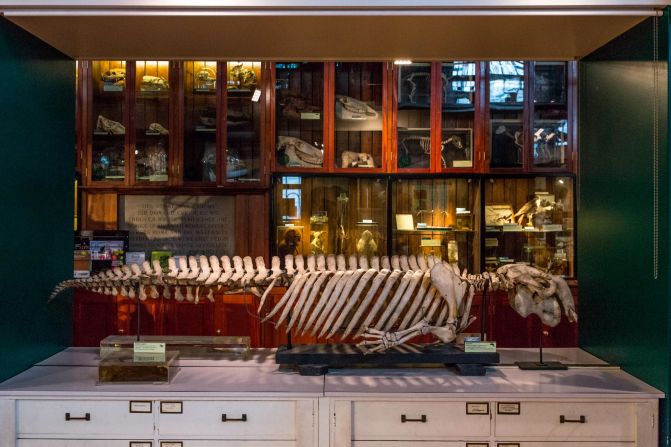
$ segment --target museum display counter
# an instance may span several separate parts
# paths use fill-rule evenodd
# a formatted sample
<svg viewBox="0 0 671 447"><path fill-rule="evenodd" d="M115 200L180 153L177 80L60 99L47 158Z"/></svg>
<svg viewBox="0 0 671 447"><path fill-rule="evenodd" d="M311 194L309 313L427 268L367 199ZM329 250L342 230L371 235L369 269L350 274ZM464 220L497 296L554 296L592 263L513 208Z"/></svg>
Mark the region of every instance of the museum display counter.
<svg viewBox="0 0 671 447"><path fill-rule="evenodd" d="M521 371L511 366L489 367L485 377L462 377L445 368L344 369L331 371L327 376L305 377L274 364L274 350L253 350L249 358L222 360L182 360L178 374L169 385L135 384L97 385L97 349L69 348L0 385L0 445L26 447L148 447L209 447L218 445L283 447L296 446L390 446L422 441L431 446L532 446L559 445L583 447L602 445L636 447L657 445L658 401L664 393L578 349L549 349L548 359L591 365L560 371ZM528 350L501 350L503 364L528 357Z"/></svg>

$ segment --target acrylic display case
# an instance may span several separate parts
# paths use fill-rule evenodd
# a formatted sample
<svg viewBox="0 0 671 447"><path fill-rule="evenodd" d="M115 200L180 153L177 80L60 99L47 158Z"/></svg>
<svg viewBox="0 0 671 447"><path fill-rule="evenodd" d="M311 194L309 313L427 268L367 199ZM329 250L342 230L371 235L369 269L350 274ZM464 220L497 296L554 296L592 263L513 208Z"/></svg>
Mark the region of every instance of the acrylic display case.
<svg viewBox="0 0 671 447"><path fill-rule="evenodd" d="M489 61L488 66L488 96L490 115L490 137L491 151L490 168L522 168L524 164L525 145L524 136L525 131L524 124L525 88L526 77L524 61Z"/></svg>
<svg viewBox="0 0 671 447"><path fill-rule="evenodd" d="M136 354L132 348L112 351L100 359L98 367L98 384L129 383L143 383L168 384L179 371L179 353L175 351L167 351L163 354Z"/></svg>
<svg viewBox="0 0 671 447"><path fill-rule="evenodd" d="M226 96L226 181L233 183L259 182L261 178L261 159L262 109L264 102L262 96L262 79L261 62L235 61L228 61L226 67L227 73Z"/></svg>
<svg viewBox="0 0 671 447"><path fill-rule="evenodd" d="M437 258L457 265L462 269L466 268L470 271L477 271L480 261L479 239L480 213L480 189L478 180L471 178L454 178L416 179L396 179L391 181L392 219L392 253L399 255L422 254L426 256L432 255Z"/></svg>
<svg viewBox="0 0 671 447"><path fill-rule="evenodd" d="M397 69L397 140L397 169L429 169L431 165L431 127L432 65L428 63L413 63L405 65L399 65Z"/></svg>
<svg viewBox="0 0 671 447"><path fill-rule="evenodd" d="M137 61L135 69L135 98L133 123L134 127L134 169L136 182L164 183L168 181L168 172L170 148L170 90L169 61Z"/></svg>
<svg viewBox="0 0 671 447"><path fill-rule="evenodd" d="M101 358L112 352L122 350L134 348L134 343L140 341L146 343L165 343L167 351L178 351L180 358L187 359L210 358L225 354L229 354L243 357L248 355L250 350L250 338L246 336L187 336L165 335L142 335L138 341L137 336L111 335L100 341L100 354Z"/></svg>
<svg viewBox="0 0 671 447"><path fill-rule="evenodd" d="M217 82L219 78L217 61L187 61L183 63L184 93L184 125L183 148L183 178L185 182L208 183L215 183L217 179L217 161L219 157L217 153L217 146L219 122L217 103Z"/></svg>
<svg viewBox="0 0 671 447"><path fill-rule="evenodd" d="M318 62L276 62L275 67L275 120L276 150L275 158L277 167L307 169L318 169L323 167L324 159L324 63Z"/></svg>
<svg viewBox="0 0 671 447"><path fill-rule="evenodd" d="M92 131L91 140L91 173L90 177L93 182L124 182L126 173L126 128L128 124L128 114L126 98L126 61L91 61L91 68L92 93L90 122Z"/></svg>
<svg viewBox="0 0 671 447"><path fill-rule="evenodd" d="M491 270L508 263L525 262L542 269L569 277L575 277L574 185L573 178L562 176L489 179L485 181L484 239L485 269Z"/></svg>
<svg viewBox="0 0 671 447"><path fill-rule="evenodd" d="M533 105L534 109L533 120L533 166L545 168L565 168L569 162L568 143L568 119L567 64L563 62L534 62L533 88L534 96Z"/></svg>
<svg viewBox="0 0 671 447"><path fill-rule="evenodd" d="M476 88L476 62L469 62L456 61L441 64L441 124L440 147L440 169L459 168L472 168L474 163L474 135Z"/></svg>
<svg viewBox="0 0 671 447"><path fill-rule="evenodd" d="M283 257L287 254L332 254L378 256L387 255L387 183L385 178L279 176L274 179L274 216L275 230L274 253Z"/></svg>
<svg viewBox="0 0 671 447"><path fill-rule="evenodd" d="M358 168L382 168L383 156L383 96L384 90L383 79L384 63L336 62L335 67L335 124L335 156L334 163L336 169Z"/></svg>

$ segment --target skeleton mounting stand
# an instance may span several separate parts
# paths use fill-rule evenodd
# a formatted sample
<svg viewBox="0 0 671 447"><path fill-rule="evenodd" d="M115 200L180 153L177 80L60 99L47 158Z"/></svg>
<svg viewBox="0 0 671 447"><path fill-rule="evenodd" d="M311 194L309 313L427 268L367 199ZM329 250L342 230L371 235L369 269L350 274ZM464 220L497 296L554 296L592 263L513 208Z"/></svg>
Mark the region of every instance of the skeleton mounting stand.
<svg viewBox="0 0 671 447"><path fill-rule="evenodd" d="M342 368L362 366L370 366L391 367L400 365L409 366L445 365L447 367L455 367L459 375L466 376L480 376L485 375L486 365L499 363L499 353L466 353L463 349L452 344L435 343L422 345L418 344L404 344L383 352L367 353L367 349L356 345L344 343L336 344L313 344L292 346L292 332L287 331L287 344L278 348L276 355L276 363L280 364L282 369L297 369L301 376L318 376L327 374L330 368ZM290 324L291 312L286 323Z"/></svg>

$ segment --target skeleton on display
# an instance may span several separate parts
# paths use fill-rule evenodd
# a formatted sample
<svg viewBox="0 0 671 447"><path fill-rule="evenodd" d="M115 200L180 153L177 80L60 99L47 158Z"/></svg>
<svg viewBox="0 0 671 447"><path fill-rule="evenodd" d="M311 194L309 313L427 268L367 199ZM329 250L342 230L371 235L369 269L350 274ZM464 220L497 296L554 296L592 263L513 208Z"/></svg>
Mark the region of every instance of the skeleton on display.
<svg viewBox="0 0 671 447"><path fill-rule="evenodd" d="M118 86L123 86L125 82L126 70L122 67L116 67L118 68L113 68L106 71L101 76L102 81L107 84L112 84Z"/></svg>
<svg viewBox="0 0 671 447"><path fill-rule="evenodd" d="M158 91L167 90L169 87L168 81L163 77L159 76L143 75L141 83L141 90L148 91Z"/></svg>
<svg viewBox="0 0 671 447"><path fill-rule="evenodd" d="M110 119L106 118L100 114L97 119L95 131L100 132L104 132L113 135L121 135L125 134L125 127L120 123Z"/></svg>
<svg viewBox="0 0 671 447"><path fill-rule="evenodd" d="M141 265L132 264L103 271L89 278L64 281L54 289L51 299L67 288L82 288L110 295L119 294L141 300L164 298L197 302L203 296L213 302L214 291L222 287L234 288L247 287L260 298L259 313L263 310L271 290L276 286L287 287L282 297L262 320L267 321L274 318L277 327L286 322L288 330L330 338L339 333L341 340L352 334L368 352L382 351L406 342L418 335L432 334L445 344L451 342L476 319L470 315L474 294L485 289L507 291L511 306L523 317L536 313L547 326L555 326L560 322L562 310L570 322L578 321L571 292L563 278L542 271L526 264L508 264L490 273L470 274L446 263L422 256L362 257L337 255L300 256L286 255L283 266L279 257L273 257L269 270L263 258L216 256L170 258L168 270L164 271L158 261L146 261Z"/></svg>
<svg viewBox="0 0 671 447"><path fill-rule="evenodd" d="M523 225L525 218L527 226L537 226L536 223L537 219L544 217L546 213L552 211L556 208L562 208L562 204L549 200L542 196L536 196L521 207L512 217L513 220L517 220L518 225Z"/></svg>
<svg viewBox="0 0 671 447"><path fill-rule="evenodd" d="M285 92L282 92L283 96L279 99L279 104L282 108L282 114L285 118L292 119L301 119L301 113L321 113L321 107L309 104L307 99L299 95Z"/></svg>
<svg viewBox="0 0 671 447"><path fill-rule="evenodd" d="M170 134L169 133L168 129L167 129L159 123L153 122L151 123L150 123L148 127L148 131L155 134L166 135Z"/></svg>
<svg viewBox="0 0 671 447"><path fill-rule="evenodd" d="M286 136L277 136L277 143L278 158L285 166L318 168L322 167L323 161L323 150L320 149L298 138Z"/></svg>
<svg viewBox="0 0 671 447"><path fill-rule="evenodd" d="M336 95L336 117L340 119L349 120L359 120L374 119L378 117L378 113L366 103L351 97L342 95Z"/></svg>
<svg viewBox="0 0 671 447"><path fill-rule="evenodd" d="M356 167L363 168L375 168L375 165L373 157L371 154L361 152L361 153L350 151L344 151L341 155L341 167L344 168Z"/></svg>

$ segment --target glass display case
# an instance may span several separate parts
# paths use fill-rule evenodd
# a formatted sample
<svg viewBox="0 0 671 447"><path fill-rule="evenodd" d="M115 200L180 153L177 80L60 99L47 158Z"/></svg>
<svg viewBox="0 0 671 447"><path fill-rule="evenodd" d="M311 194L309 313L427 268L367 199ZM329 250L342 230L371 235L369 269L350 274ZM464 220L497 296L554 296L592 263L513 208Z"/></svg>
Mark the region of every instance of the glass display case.
<svg viewBox="0 0 671 447"><path fill-rule="evenodd" d="M280 176L275 178L274 191L274 216L275 230L274 253L282 257L288 254L297 255L335 254L369 256L367 257L387 255L387 182L385 178Z"/></svg>
<svg viewBox="0 0 671 447"><path fill-rule="evenodd" d="M211 183L217 182L217 146L219 122L217 102L218 65L216 61L184 61L183 66L184 90L184 108L183 175L184 182Z"/></svg>
<svg viewBox="0 0 671 447"><path fill-rule="evenodd" d="M466 268L470 271L478 271L480 263L479 237L480 217L480 191L479 180L472 178L435 178L433 179L395 179L391 181L392 219L392 253L399 255L432 255L442 260L456 264L462 269Z"/></svg>
<svg viewBox="0 0 671 447"><path fill-rule="evenodd" d="M568 146L567 63L563 62L534 62L534 69L533 84L534 98L533 105L534 109L533 120L533 166L548 168L565 168L569 161Z"/></svg>
<svg viewBox="0 0 671 447"><path fill-rule="evenodd" d="M227 66L226 105L226 181L233 183L259 182L261 178L261 143L262 109L264 102L262 96L261 62L228 61Z"/></svg>
<svg viewBox="0 0 671 447"><path fill-rule="evenodd" d="M124 182L126 170L126 129L128 118L128 111L126 107L126 61L91 61L91 68L91 126L92 130L91 141L91 172L90 179L94 182Z"/></svg>
<svg viewBox="0 0 671 447"><path fill-rule="evenodd" d="M135 71L135 98L133 123L134 127L134 162L135 181L155 183L168 181L170 122L170 106L169 61L137 61Z"/></svg>
<svg viewBox="0 0 671 447"><path fill-rule="evenodd" d="M324 62L276 62L275 67L275 121L276 151L275 158L277 167L308 169L317 169L323 167L324 154L324 118L323 114L324 94Z"/></svg>
<svg viewBox="0 0 671 447"><path fill-rule="evenodd" d="M397 169L429 169L431 165L431 127L432 63L411 63L397 66L397 118L396 122L397 128Z"/></svg>
<svg viewBox="0 0 671 447"><path fill-rule="evenodd" d="M475 118L476 62L455 61L441 64L441 130L440 153L440 169L459 168L472 168L474 161L474 146L473 139Z"/></svg>
<svg viewBox="0 0 671 447"><path fill-rule="evenodd" d="M336 168L382 168L383 136L383 73L384 63L336 62L335 67L335 121L335 156L334 163Z"/></svg>
<svg viewBox="0 0 671 447"><path fill-rule="evenodd" d="M488 179L485 183L485 204L484 217L485 223L484 242L485 266L488 271L508 263L526 262L536 267L569 277L575 277L574 254L575 235L574 196L574 183L572 177L560 176L544 176L538 177Z"/></svg>
<svg viewBox="0 0 671 447"><path fill-rule="evenodd" d="M524 132L525 78L525 63L521 61L489 61L488 66L488 96L490 115L490 137L491 151L490 168L522 168L524 164L525 145Z"/></svg>

